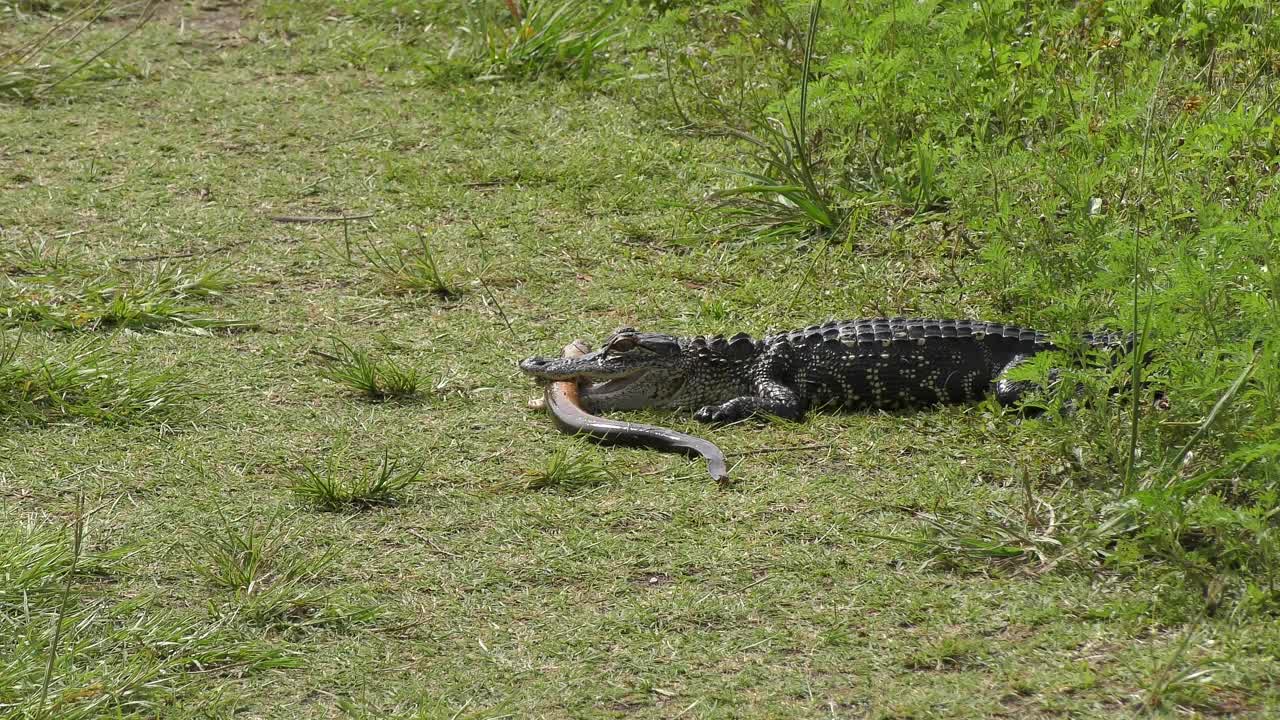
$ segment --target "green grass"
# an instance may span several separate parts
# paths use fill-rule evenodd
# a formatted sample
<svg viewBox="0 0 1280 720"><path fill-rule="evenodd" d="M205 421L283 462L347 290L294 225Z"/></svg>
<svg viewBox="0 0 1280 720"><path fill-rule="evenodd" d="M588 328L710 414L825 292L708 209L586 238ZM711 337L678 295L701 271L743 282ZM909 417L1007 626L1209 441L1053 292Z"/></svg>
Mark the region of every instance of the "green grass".
<svg viewBox="0 0 1280 720"><path fill-rule="evenodd" d="M99 423L132 424L161 418L185 405L191 396L173 371L147 369L110 354L102 342L86 340L61 347L36 360L26 360L22 351L22 335L0 334L0 409L9 420L33 423L53 423L70 419Z"/></svg>
<svg viewBox="0 0 1280 720"><path fill-rule="evenodd" d="M323 353L328 365L321 370L321 375L327 379L345 386L361 394L370 401L381 402L392 400L403 401L413 400L419 396L421 379L416 368L401 365L386 359L379 360L371 357L367 352L353 348L336 338L333 343L333 353Z"/></svg>
<svg viewBox="0 0 1280 720"><path fill-rule="evenodd" d="M98 78L128 77L133 70L113 59L111 53L151 19L155 4L122 3L109 0L71 0L67 2L0 2L0 27L14 23L26 23L34 13L64 13L47 22L39 34L18 36L14 42L0 42L0 96L8 100L35 101L92 75ZM133 17L132 25L115 33L113 37L97 30L111 21Z"/></svg>
<svg viewBox="0 0 1280 720"><path fill-rule="evenodd" d="M392 291L433 294L446 299L454 297L459 291L438 264L425 237L419 232L416 244L396 247L388 251L383 251L376 246L362 247L360 251L364 258L383 279L387 287Z"/></svg>
<svg viewBox="0 0 1280 720"><path fill-rule="evenodd" d="M528 490L560 489L573 491L600 485L613 478L599 454L588 452L576 451L570 446L561 446L550 454L542 466L528 469L521 481L515 486Z"/></svg>
<svg viewBox="0 0 1280 720"><path fill-rule="evenodd" d="M399 501L405 490L420 479L422 464L401 468L401 461L391 459L389 453L384 453L381 462L373 468L356 474L345 474L333 456L319 469L304 463L301 470L293 473L293 491L296 496L311 505L324 510L358 509L393 504Z"/></svg>
<svg viewBox="0 0 1280 720"><path fill-rule="evenodd" d="M826 2L812 32L808 2L579 4L447 2L268 0L171 5L70 80L50 89L51 74L1 102L0 218L0 717L50 717L1272 717L1280 708L1279 547L1275 509L1280 499L1280 246L1276 245L1280 20L1268 2ZM1135 378L1131 357L1063 370L1039 420L986 403L899 414L818 414L803 423L750 423L709 430L683 414L635 413L634 418L712 437L729 454L736 486L721 490L688 458L566 439L525 403L538 393L514 362L624 325L680 333L753 332L874 314L990 317L1070 335L1083 330L1139 331L1152 359ZM80 4L0 2L4 48L35 44ZM105 17L52 57L70 69L135 26L141 7ZM716 201L746 171L771 180L754 215ZM360 223L277 224L276 215L363 216ZM776 188L824 203L827 223ZM1042 379L1056 363L1047 358L1024 369Z"/></svg>
<svg viewBox="0 0 1280 720"><path fill-rule="evenodd" d="M480 8L469 13L468 33L480 36L483 56L490 78L506 76L516 77L575 72L583 79L589 75L616 32L613 20L623 3L614 1L598 4L544 0L525 1L503 0L504 9L495 14L492 10L498 3L478 3Z"/></svg>
<svg viewBox="0 0 1280 720"><path fill-rule="evenodd" d="M50 250L44 244L21 246L9 256L14 274L0 290L0 323L7 325L33 325L44 328L68 331L122 329L153 329L173 326L193 332L207 332L215 329L236 330L251 328L256 324L244 319L215 317L206 313L210 301L233 287L234 282L223 270L200 270L194 272L161 264L141 274L118 270L99 272L65 267L67 261L58 249Z"/></svg>
<svg viewBox="0 0 1280 720"><path fill-rule="evenodd" d="M243 673L297 667L297 660L278 647L231 630L221 623L174 612L150 596L118 597L106 590L127 571L128 554L121 549L101 552L86 548L86 523L80 503L73 526L63 533L57 526L14 523L8 517L0 527L0 575L7 579L0 591L0 605L8 621L5 626L6 653L0 661L0 711L13 718L84 718L143 715L182 696L195 672L231 679Z"/></svg>

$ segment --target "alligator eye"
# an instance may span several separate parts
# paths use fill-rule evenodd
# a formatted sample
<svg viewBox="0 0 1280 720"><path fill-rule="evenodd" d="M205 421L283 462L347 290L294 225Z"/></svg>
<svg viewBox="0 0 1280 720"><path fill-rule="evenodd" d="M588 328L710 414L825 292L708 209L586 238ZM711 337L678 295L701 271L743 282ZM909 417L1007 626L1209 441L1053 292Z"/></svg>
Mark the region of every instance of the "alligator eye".
<svg viewBox="0 0 1280 720"><path fill-rule="evenodd" d="M608 344L608 351L622 353L627 352L633 349L637 346L637 341L631 337L624 336L615 339Z"/></svg>

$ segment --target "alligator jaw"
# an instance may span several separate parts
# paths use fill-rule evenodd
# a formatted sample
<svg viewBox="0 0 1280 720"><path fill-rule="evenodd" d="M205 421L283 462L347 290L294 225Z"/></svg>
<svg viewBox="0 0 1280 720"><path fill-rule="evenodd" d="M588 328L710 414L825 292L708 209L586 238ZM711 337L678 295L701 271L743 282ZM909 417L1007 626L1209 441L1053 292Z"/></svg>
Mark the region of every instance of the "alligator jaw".
<svg viewBox="0 0 1280 720"><path fill-rule="evenodd" d="M595 364L571 363L565 360L534 357L521 362L520 369L540 383L571 381L579 385L580 398L585 407L600 409L624 409L644 407L653 404L652 389L646 389L644 381L653 373L645 368L612 371Z"/></svg>
<svg viewBox="0 0 1280 720"><path fill-rule="evenodd" d="M602 383L630 378L635 375L643 374L643 369L613 369L601 366L594 358L580 359L547 358L534 356L521 361L519 367L521 371L542 382L568 381Z"/></svg>
<svg viewBox="0 0 1280 720"><path fill-rule="evenodd" d="M581 390L584 396L590 397L613 394L624 390L645 376L648 371L641 370L624 376L612 378L601 382L594 382Z"/></svg>

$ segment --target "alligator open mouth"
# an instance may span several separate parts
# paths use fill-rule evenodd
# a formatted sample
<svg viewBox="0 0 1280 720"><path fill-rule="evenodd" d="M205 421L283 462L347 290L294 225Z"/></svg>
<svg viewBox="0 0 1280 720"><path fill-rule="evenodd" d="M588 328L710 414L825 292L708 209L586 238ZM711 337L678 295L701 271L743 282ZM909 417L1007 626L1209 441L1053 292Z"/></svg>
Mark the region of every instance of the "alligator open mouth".
<svg viewBox="0 0 1280 720"><path fill-rule="evenodd" d="M614 378L605 381L593 383L582 390L588 396L603 396L615 394L623 391L647 375L647 371L638 371L625 376Z"/></svg>

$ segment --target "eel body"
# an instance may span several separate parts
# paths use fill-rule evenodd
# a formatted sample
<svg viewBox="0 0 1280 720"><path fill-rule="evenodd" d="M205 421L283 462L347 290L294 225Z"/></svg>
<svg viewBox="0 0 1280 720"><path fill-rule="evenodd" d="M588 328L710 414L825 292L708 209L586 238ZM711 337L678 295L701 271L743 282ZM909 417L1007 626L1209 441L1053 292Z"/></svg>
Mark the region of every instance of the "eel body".
<svg viewBox="0 0 1280 720"><path fill-rule="evenodd" d="M551 382L544 391L545 406L561 431L570 434L583 434L604 443L640 446L706 459L710 476L719 484L728 484L729 478L725 456L721 450L710 441L666 428L644 424L612 420L590 414L582 408L577 382L572 380ZM564 347L563 357L578 357L590 351L581 340Z"/></svg>

